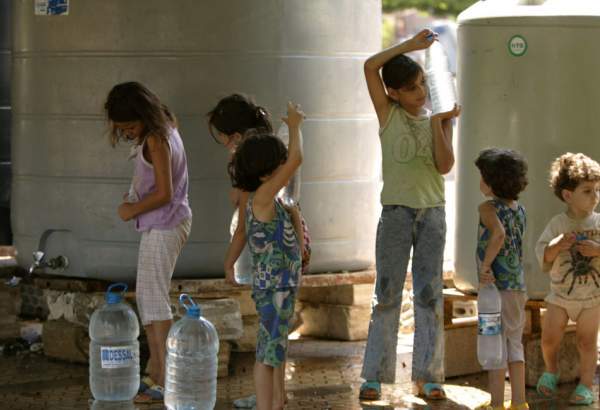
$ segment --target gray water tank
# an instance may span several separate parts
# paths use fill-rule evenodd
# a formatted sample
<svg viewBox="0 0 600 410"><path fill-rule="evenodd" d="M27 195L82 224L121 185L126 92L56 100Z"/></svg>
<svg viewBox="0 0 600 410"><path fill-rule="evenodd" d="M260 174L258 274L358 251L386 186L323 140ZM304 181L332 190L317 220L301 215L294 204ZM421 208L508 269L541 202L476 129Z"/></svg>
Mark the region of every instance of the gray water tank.
<svg viewBox="0 0 600 410"><path fill-rule="evenodd" d="M457 207L455 263L456 267L455 284L463 291L475 291L477 287L475 256L478 216L477 207L484 199L479 190L479 173L473 162L481 149L494 146L516 149L524 154L529 164L529 185L520 200L527 210L527 227L523 245L525 277L529 296L536 299L545 297L549 289L549 276L541 271L535 256L535 244L549 220L555 215L565 210L565 206L553 193L548 184L548 173L551 162L565 152L582 152L600 161L600 145L598 141L598 103L600 96L600 43L594 40L600 36L600 2L593 0L490 0L477 2L458 17L459 66L458 71L459 94L463 108L459 123L459 144L457 166Z"/></svg>
<svg viewBox="0 0 600 410"><path fill-rule="evenodd" d="M227 153L209 137L204 116L222 96L238 90L251 95L273 112L277 129L289 98L302 104L308 116L303 128L305 160L302 171L302 206L313 237L312 272L364 269L372 265L379 196L379 152L376 121L362 76L363 59L380 48L381 5L379 0L358 1L224 0L216 2L144 0L82 0L69 3L68 8L51 15L51 11L34 7L34 0L14 1L15 16L13 109L13 228L21 265L26 267L42 233L48 229L68 229L48 236L47 256L68 255L71 265L62 275L116 279L134 279L139 237L131 225L120 221L115 211L129 183L133 165L126 160L129 147L109 148L101 107L111 86L123 81L138 80L157 93L178 117L188 157L190 180L190 201L194 212L192 234L178 262L175 277L222 277L222 261L229 238L228 230L232 209L228 201L229 181L226 171Z"/></svg>
<svg viewBox="0 0 600 410"><path fill-rule="evenodd" d="M0 245L6 245L11 243L10 214L11 151L10 144L11 114L10 99L11 57L11 0L0 0Z"/></svg>

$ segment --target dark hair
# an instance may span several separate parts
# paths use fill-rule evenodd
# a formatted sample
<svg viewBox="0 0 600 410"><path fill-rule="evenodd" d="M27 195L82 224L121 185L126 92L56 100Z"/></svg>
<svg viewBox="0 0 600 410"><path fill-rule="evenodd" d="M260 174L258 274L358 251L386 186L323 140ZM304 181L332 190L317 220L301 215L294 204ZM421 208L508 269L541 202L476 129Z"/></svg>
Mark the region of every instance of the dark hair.
<svg viewBox="0 0 600 410"><path fill-rule="evenodd" d="M263 133L256 130L251 130L244 135L241 143L237 148L228 166L228 170L233 187L249 192L256 191L262 183L260 178L272 174L287 158L287 149L281 140L270 133Z"/></svg>
<svg viewBox="0 0 600 410"><path fill-rule="evenodd" d="M491 189L494 195L501 199L512 200L517 200L520 194L526 187L528 183L527 174L528 167L525 158L518 152L510 149L494 148L489 148L480 152L475 164L478 168L481 174L482 179Z"/></svg>
<svg viewBox="0 0 600 410"><path fill-rule="evenodd" d="M244 95L235 93L229 96L222 98L217 104L214 109L207 113L207 118L211 135L216 141L215 130L226 135L231 135L237 132L243 134L250 129L259 128L266 130L267 133L272 133L273 129L268 111L264 108L255 104L251 98Z"/></svg>
<svg viewBox="0 0 600 410"><path fill-rule="evenodd" d="M386 62L383 66L382 71L382 78L385 86L394 89L399 89L412 84L416 79L419 73L423 73L422 67L408 56L401 54Z"/></svg>
<svg viewBox="0 0 600 410"><path fill-rule="evenodd" d="M140 144L146 139L148 135L155 135L160 138L166 140L168 135L170 126L176 126L176 119L169 109L165 105L161 103L158 97L143 85L137 82L126 82L115 85L111 90L104 105L104 109L108 120L113 123L110 132L110 139L113 146L117 144L120 138L116 131L115 122L123 122L140 121L144 126L141 138L138 142Z"/></svg>
<svg viewBox="0 0 600 410"><path fill-rule="evenodd" d="M592 159L581 153L574 154L567 152L554 160L551 166L550 175L550 184L556 196L563 201L562 191L565 189L573 192L581 182L590 181L600 181L600 165Z"/></svg>

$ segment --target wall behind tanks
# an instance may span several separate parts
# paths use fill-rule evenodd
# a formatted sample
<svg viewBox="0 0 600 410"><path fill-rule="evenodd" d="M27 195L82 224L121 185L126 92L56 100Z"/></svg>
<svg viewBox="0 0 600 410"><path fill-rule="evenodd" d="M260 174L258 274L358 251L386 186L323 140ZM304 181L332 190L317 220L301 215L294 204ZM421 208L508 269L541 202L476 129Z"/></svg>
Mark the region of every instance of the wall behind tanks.
<svg viewBox="0 0 600 410"><path fill-rule="evenodd" d="M477 207L484 199L479 190L479 174L473 162L481 149L494 146L515 149L525 154L529 167L529 185L520 200L527 210L527 226L523 246L525 276L529 296L536 299L543 298L549 290L549 275L542 272L535 256L535 244L549 220L555 215L565 210L565 206L553 193L547 181L550 163L564 152L582 152L600 161L597 120L600 97L600 44L589 40L600 35L600 7L589 2L584 8L576 9L577 2L550 2L545 6L526 6L510 9L500 0L478 3L459 17L458 41L459 45L459 88L463 109L460 120L460 138L457 163L457 218L455 263L456 267L455 282L460 289L471 292L477 289L475 254L478 216ZM528 46L522 55L511 54L509 44L516 34L525 39ZM485 13L497 2L498 16Z"/></svg>
<svg viewBox="0 0 600 410"><path fill-rule="evenodd" d="M11 66L11 0L0 0L0 245L6 245L12 242L10 223L10 203L11 161L10 133L11 121L10 90Z"/></svg>
<svg viewBox="0 0 600 410"><path fill-rule="evenodd" d="M175 3L156 0L72 1L67 15L35 16L33 0L13 2L15 19L13 107L14 113L14 169L13 226L22 266L30 263L29 256L45 229L69 229L50 235L46 251L50 257L65 253L73 264L63 275L128 279L135 278L138 238L131 224L122 223L115 212L122 196L128 189L133 165L127 161L127 146L110 149L101 107L110 88L121 81L138 80L152 89L177 115L187 152L190 177L190 200L194 214L192 234L178 262L176 276L221 276L232 209L228 202L229 181L226 172L227 153L209 137L204 116L221 97L238 90L254 96L258 102L272 110L277 128L289 98L302 104L309 118L304 123L305 155L302 178L302 206L313 237L312 271L364 269L373 263L374 238L378 207L379 148L376 142L377 125L363 79L362 64L367 55L380 48L380 1L335 1L229 0L209 3L186 0Z"/></svg>

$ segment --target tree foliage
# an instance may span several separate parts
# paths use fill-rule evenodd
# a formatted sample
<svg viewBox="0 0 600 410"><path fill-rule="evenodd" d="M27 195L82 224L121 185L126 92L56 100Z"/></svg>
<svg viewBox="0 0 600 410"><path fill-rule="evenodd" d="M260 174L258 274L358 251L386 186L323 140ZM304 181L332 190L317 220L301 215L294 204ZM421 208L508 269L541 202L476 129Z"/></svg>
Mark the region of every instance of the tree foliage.
<svg viewBox="0 0 600 410"><path fill-rule="evenodd" d="M423 10L435 15L451 15L456 16L461 12L477 1L478 0L382 0L383 8L383 12L390 12L400 9L415 8L421 10Z"/></svg>

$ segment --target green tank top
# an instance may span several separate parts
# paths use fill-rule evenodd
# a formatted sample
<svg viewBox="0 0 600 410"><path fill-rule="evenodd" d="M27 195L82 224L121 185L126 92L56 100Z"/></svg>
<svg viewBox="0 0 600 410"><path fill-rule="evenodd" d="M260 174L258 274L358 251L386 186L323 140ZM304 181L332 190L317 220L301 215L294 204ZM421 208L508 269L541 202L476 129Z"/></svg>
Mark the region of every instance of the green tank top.
<svg viewBox="0 0 600 410"><path fill-rule="evenodd" d="M381 196L381 205L401 205L413 208L427 208L441 206L445 204L444 191L444 180L441 174L436 169L433 157L433 139L430 119L429 115L418 117L413 116L408 113L397 104L393 104L386 123L380 130L380 137L382 153L382 163L383 185Z"/></svg>

